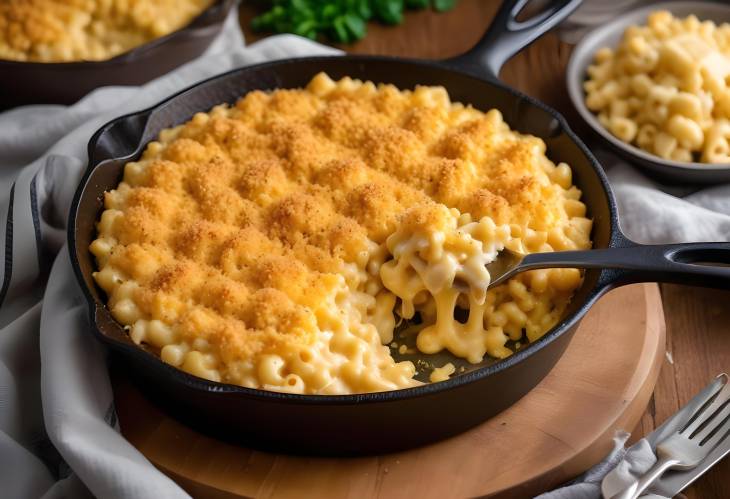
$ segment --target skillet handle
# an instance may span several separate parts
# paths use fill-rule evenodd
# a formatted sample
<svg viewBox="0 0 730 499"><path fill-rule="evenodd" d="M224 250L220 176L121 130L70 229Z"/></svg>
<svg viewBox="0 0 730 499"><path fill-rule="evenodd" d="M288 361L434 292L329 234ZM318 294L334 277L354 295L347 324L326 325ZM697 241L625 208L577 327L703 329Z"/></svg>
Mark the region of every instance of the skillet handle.
<svg viewBox="0 0 730 499"><path fill-rule="evenodd" d="M686 243L663 245L637 245L631 248L633 255L627 254L628 263L634 263L634 267L625 270L617 275L617 283L624 284L638 282L666 282L717 288L730 289L730 242L702 242L700 243Z"/></svg>
<svg viewBox="0 0 730 499"><path fill-rule="evenodd" d="M472 49L463 54L444 61L447 65L474 73L483 74L493 79L497 80L501 68L507 60L568 17L578 6L583 0L548 0L547 4L541 12L524 21L518 21L517 16L531 0L504 0L487 31Z"/></svg>
<svg viewBox="0 0 730 499"><path fill-rule="evenodd" d="M613 269L606 283L611 286L642 282L667 282L730 289L730 242L689 243L662 245L640 245L625 239L620 247L579 251L563 251L552 253L534 253L526 256L520 265L522 269L553 268L561 267Z"/></svg>

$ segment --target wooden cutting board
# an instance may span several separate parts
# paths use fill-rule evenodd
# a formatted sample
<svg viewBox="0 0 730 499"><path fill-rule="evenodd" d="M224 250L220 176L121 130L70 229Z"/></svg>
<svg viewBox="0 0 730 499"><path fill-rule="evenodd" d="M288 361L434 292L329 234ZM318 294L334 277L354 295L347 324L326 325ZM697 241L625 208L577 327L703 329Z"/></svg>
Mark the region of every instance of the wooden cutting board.
<svg viewBox="0 0 730 499"><path fill-rule="evenodd" d="M508 410L462 435L415 450L379 456L355 458L313 458L271 454L222 442L196 432L164 414L140 394L120 372L113 375L116 404L123 435L153 463L196 498L275 497L279 498L382 497L456 498L480 496L527 497L552 488L576 476L602 459L612 447L612 437L617 429L633 430L649 402L664 357L665 327L658 287L653 284L638 284L614 290L600 300L587 315L563 357L549 375L535 389Z"/></svg>

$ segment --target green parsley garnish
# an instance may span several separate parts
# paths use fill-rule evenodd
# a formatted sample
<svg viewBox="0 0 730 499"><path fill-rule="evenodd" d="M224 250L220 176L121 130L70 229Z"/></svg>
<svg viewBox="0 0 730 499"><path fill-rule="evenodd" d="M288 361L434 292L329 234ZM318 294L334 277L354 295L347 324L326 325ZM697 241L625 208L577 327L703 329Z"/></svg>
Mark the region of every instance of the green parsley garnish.
<svg viewBox="0 0 730 499"><path fill-rule="evenodd" d="M376 20L385 24L396 25L402 22L404 9L420 9L432 7L436 11L442 12L453 8L458 0L269 0L264 2L269 9L252 20L252 28L256 31L264 31L280 33L292 33L312 39L316 39L323 36L334 42L343 43L351 43L361 39L367 34L367 21Z"/></svg>

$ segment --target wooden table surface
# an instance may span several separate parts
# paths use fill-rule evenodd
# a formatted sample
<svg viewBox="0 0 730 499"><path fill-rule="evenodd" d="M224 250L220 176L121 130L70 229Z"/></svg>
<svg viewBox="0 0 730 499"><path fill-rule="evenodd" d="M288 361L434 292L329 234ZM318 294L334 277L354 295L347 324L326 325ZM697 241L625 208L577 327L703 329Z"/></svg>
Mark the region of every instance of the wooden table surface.
<svg viewBox="0 0 730 499"><path fill-rule="evenodd" d="M653 397L640 425L633 432L633 439L649 432L676 411L713 378L716 374L730 370L730 292L675 285L661 285L661 291L667 325L667 359L663 366ZM435 59L457 55L472 46L484 31L497 8L498 2L489 0L461 0L453 11L440 14L425 11L408 13L402 26L388 27L370 23L368 37L356 44L342 48L354 53L379 54ZM572 49L571 45L561 42L555 33L549 33L508 62L501 73L502 80L527 94L542 100L562 112L575 130L585 137L587 131L570 104L564 82L565 68ZM730 459L726 459L684 492L689 499L730 498ZM249 22L258 10L254 7L245 4L241 8L241 20L248 44L260 37L249 30Z"/></svg>

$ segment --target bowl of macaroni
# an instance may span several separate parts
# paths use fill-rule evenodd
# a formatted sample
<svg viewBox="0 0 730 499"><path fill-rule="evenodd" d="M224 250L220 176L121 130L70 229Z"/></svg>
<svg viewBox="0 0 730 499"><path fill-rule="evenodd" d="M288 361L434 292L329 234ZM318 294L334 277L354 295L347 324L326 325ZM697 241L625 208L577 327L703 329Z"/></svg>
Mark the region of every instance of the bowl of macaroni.
<svg viewBox="0 0 730 499"><path fill-rule="evenodd" d="M235 0L169 0L159 1L141 0L133 2L114 0L106 2L54 0L11 0L0 3L0 108L30 103L72 103L95 88L106 85L138 85L158 76L202 54L221 29L227 14L235 4Z"/></svg>
<svg viewBox="0 0 730 499"><path fill-rule="evenodd" d="M712 2L669 2L655 4L621 15L615 20L596 29L584 37L574 50L567 69L567 85L572 102L582 117L616 152L645 169L653 176L669 182L692 183L712 183L730 181L730 6Z"/></svg>

